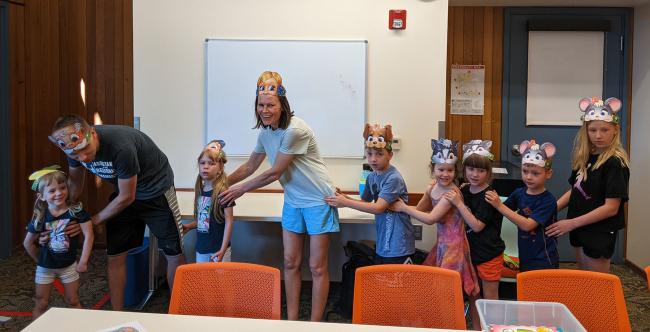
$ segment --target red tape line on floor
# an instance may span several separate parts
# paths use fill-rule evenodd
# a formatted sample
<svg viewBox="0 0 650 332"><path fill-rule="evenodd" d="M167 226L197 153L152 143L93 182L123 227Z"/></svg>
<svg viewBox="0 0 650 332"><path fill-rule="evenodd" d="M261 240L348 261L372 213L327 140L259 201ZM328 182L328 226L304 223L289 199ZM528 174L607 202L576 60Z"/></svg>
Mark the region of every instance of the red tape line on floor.
<svg viewBox="0 0 650 332"><path fill-rule="evenodd" d="M9 311L0 311L0 316L5 316L24 317L28 317L32 316L32 312L27 312Z"/></svg>
<svg viewBox="0 0 650 332"><path fill-rule="evenodd" d="M109 300L110 298L110 296L107 292L94 306L93 304L92 309L99 309L105 305Z"/></svg>

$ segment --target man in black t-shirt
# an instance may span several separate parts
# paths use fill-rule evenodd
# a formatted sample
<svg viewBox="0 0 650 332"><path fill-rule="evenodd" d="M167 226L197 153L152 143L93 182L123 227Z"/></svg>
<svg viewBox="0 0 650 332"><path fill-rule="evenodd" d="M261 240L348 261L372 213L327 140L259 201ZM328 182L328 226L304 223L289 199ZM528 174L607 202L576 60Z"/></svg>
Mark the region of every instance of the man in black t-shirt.
<svg viewBox="0 0 650 332"><path fill-rule="evenodd" d="M116 191L111 197L111 201L98 213L92 216L92 222L96 225L105 224L107 232L108 278L111 303L114 310L122 310L123 306L126 281L126 259L128 251L142 245L146 224L157 238L159 247L164 251L168 263L167 268L168 284L172 287L176 268L185 262L182 250L182 236L180 230L180 213L173 184L173 173L166 156L147 135L133 128L125 126L100 125L92 127L83 119L75 115L66 115L56 121L49 139L65 152L68 156L71 198L77 200L82 190L85 178L84 168L115 186ZM74 229L66 229L67 233L77 231Z"/></svg>

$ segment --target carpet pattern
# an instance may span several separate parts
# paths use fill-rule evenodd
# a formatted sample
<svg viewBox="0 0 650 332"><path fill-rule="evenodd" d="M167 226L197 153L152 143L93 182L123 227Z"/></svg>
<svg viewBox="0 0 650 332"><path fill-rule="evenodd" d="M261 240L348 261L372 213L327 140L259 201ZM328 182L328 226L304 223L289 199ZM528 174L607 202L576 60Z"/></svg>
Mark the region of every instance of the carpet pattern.
<svg viewBox="0 0 650 332"><path fill-rule="evenodd" d="M24 252L21 248L16 248L14 256L0 261L0 312L31 312L33 307L34 277L35 264ZM627 307L633 331L650 331L650 293L645 279L628 267L620 265L612 266L612 272L621 278L623 284ZM81 275L81 282L79 292L80 301L84 308L93 308L108 293L108 288L103 267L106 257L104 250L96 250L91 258L88 272ZM170 291L164 286L155 293L143 310L144 312L161 313L167 313ZM340 283L332 283L324 320L332 322L351 322L341 316L334 310L338 299ZM10 320L4 323L0 323L0 331L19 331L31 323L32 317L23 317L11 316ZM300 315L300 320L308 320L310 315L310 283L305 282L302 293ZM62 296L53 290L50 300L50 306L62 307L66 306ZM111 310L110 302L101 305L100 309ZM286 308L283 298L282 307L283 318L286 318ZM575 264L562 264L562 268L575 268Z"/></svg>

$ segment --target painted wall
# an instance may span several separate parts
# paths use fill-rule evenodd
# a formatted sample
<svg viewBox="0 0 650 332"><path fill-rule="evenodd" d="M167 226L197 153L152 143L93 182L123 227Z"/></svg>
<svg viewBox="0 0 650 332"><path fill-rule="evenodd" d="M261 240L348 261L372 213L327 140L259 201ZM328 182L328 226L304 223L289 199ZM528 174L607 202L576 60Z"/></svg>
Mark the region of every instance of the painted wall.
<svg viewBox="0 0 650 332"><path fill-rule="evenodd" d="M446 47L448 2L444 0L423 1L367 0L300 1L278 0L266 3L257 1L193 1L179 5L178 1L162 0L134 0L134 92L135 116L142 116L141 129L152 137L167 155L175 172L177 188L192 188L196 174L196 158L204 142L204 64L203 43L206 38L296 39L368 39L368 117L369 122L392 123L395 133L403 139L402 149L395 152L393 162L401 171L411 192L422 192L429 181L427 164L430 154L430 138L437 137L438 121L444 121ZM327 159L326 163L337 186L344 190L357 190L362 160ZM388 9L406 9L408 13L406 31L388 31ZM242 163L243 159L231 159L227 165L227 171L232 171ZM359 141L343 144L363 144L359 127ZM254 130L241 135L257 135ZM268 188L281 188L276 182Z"/></svg>
<svg viewBox="0 0 650 332"><path fill-rule="evenodd" d="M650 142L650 132L648 128L650 124L650 100L647 95L650 90L650 47L650 4L635 7L634 16L634 47L633 78L632 90L633 95L630 145L631 167L630 165L631 177L629 195L626 253L626 259L639 267L650 266L650 249L647 238L650 233L650 224L648 220L647 199L650 195L650 154L648 148L648 142Z"/></svg>

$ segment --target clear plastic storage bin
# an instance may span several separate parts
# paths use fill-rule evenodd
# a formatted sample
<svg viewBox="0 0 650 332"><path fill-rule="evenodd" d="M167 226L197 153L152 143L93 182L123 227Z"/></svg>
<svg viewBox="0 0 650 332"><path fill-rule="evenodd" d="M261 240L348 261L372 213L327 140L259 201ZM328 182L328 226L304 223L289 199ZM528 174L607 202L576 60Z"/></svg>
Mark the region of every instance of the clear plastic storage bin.
<svg viewBox="0 0 650 332"><path fill-rule="evenodd" d="M544 326L560 328L564 332L586 332L586 330L568 309L565 305L553 302L537 302L494 300L487 300L479 299L476 304L480 319L481 327L483 331L490 331L490 325Z"/></svg>

